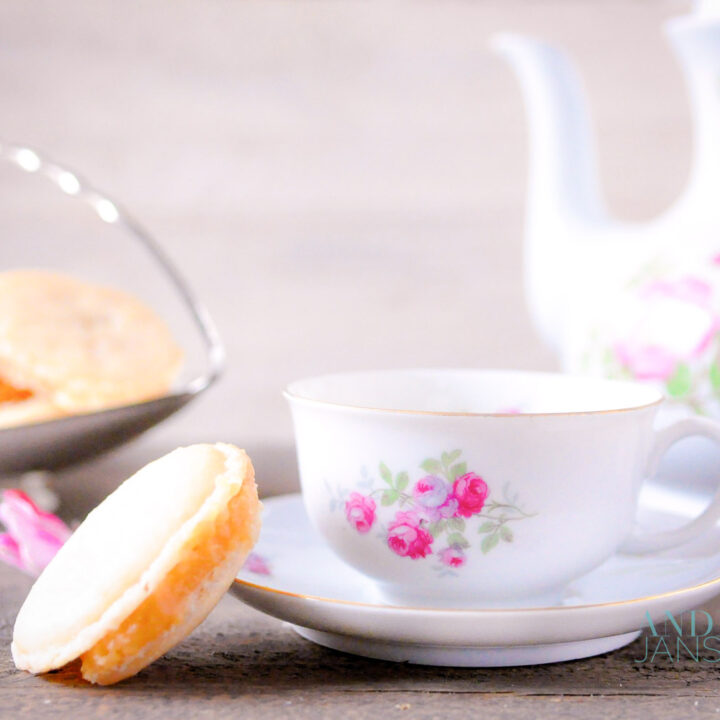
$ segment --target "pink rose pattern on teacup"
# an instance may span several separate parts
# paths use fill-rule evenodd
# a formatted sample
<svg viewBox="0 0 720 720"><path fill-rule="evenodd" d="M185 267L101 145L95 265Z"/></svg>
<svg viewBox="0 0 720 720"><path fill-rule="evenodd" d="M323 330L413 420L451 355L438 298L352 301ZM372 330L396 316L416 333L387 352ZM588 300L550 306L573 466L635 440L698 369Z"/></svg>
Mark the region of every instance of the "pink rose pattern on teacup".
<svg viewBox="0 0 720 720"><path fill-rule="evenodd" d="M348 520L359 533L367 533L371 528L375 520L376 503L373 499L365 496L357 492L352 492L345 504L345 511Z"/></svg>
<svg viewBox="0 0 720 720"><path fill-rule="evenodd" d="M382 537L388 548L398 556L415 560L435 556L443 567L457 569L466 565L471 544L468 534L472 531L483 536L479 544L482 554L488 553L502 541L508 543L514 539L509 524L533 516L523 511L515 502L500 502L492 498L488 484L479 474L468 470L466 462L460 460L461 450L442 453L440 459L428 458L419 465L423 473L411 483L409 473L403 470L394 475L385 463L379 463L379 474L384 485L365 494L353 490L346 498L344 508L347 521L358 533L367 534L373 527L381 528ZM375 497L379 498L381 506L387 509L397 507L390 516L386 526L382 525Z"/></svg>
<svg viewBox="0 0 720 720"><path fill-rule="evenodd" d="M439 552L440 562L449 567L457 568L463 566L467 560L463 549L454 545L453 547L447 547Z"/></svg>
<svg viewBox="0 0 720 720"><path fill-rule="evenodd" d="M457 516L468 518L480 512L484 506L488 493L488 486L479 476L471 472L464 474L456 479L453 485L453 495L457 502L458 507L456 513Z"/></svg>
<svg viewBox="0 0 720 720"><path fill-rule="evenodd" d="M422 526L420 516L415 512L397 512L388 528L387 539L388 546L398 555L414 559L423 558L432 552L431 548L434 537Z"/></svg>
<svg viewBox="0 0 720 720"><path fill-rule="evenodd" d="M412 492L413 497L424 519L435 522L443 518L450 518L456 514L458 507L458 500L453 495L451 486L445 479L435 475L427 475L417 481L414 485Z"/></svg>

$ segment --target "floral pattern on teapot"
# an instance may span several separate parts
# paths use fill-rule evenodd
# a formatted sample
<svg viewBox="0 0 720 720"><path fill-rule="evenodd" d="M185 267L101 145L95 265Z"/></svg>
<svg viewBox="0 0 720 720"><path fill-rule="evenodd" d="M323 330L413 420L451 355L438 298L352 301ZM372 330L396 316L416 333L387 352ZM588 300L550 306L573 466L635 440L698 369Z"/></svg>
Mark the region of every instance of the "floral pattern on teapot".
<svg viewBox="0 0 720 720"><path fill-rule="evenodd" d="M579 362L579 370L614 378L639 380L656 384L674 404L686 407L699 414L720 415L720 254L701 264L670 269L659 263L636 278L606 311L602 323L594 323ZM574 370L571 357L570 370Z"/></svg>
<svg viewBox="0 0 720 720"><path fill-rule="evenodd" d="M412 482L408 471L393 473L387 465L381 462L378 467L382 485L364 493L353 491L346 495L344 510L347 521L359 534L368 534L374 528L379 528L381 539L390 551L401 557L416 560L434 556L444 568L461 568L467 564L472 534L483 536L478 546L484 555L503 543L511 543L515 535L510 524L534 516L519 508L516 498L508 497L507 487L501 502L494 498L486 481L478 473L468 470L467 463L461 460L461 450L442 453L440 458L428 458L418 465L422 472Z"/></svg>

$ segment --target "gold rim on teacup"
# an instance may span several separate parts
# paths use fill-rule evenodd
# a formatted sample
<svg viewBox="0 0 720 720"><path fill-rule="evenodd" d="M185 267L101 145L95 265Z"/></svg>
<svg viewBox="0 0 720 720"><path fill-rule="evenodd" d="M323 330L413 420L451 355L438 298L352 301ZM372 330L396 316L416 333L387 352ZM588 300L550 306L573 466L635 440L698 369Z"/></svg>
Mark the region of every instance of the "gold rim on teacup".
<svg viewBox="0 0 720 720"><path fill-rule="evenodd" d="M339 402L309 397L293 389L298 385L324 379L390 373L402 374L409 373L424 373L435 374L460 372L484 374L491 373L515 373L519 375L528 374L553 378L575 379L579 381L589 379L583 376L549 372L469 368L445 368L439 369L412 368L408 369L333 373L305 378L289 383L283 391L283 395L286 399L347 410L425 416L510 418L547 417L602 415L637 411L660 405L665 398L659 391L655 391L656 397L653 401L626 407L593 410L525 412L482 411L484 412L468 411L420 410L414 409L375 406L356 403ZM638 383L633 381L604 379L597 379L598 383L620 386L637 387Z"/></svg>

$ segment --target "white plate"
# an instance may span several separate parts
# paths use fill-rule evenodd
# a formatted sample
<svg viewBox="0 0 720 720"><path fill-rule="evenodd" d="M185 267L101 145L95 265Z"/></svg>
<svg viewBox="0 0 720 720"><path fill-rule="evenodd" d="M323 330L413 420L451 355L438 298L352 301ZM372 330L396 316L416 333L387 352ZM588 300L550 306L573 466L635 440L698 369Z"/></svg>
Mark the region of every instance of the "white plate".
<svg viewBox="0 0 720 720"><path fill-rule="evenodd" d="M651 619L655 622L698 606L720 592L720 531L680 550L649 556L616 556L569 587L563 603L549 607L456 609L387 605L378 598L373 581L340 562L310 526L299 493L266 499L262 534L254 552L230 591L247 604L292 624L301 635L322 645L368 657L425 664L479 667L544 663L586 657L618 648L634 640ZM666 528L683 521L684 517L647 509L642 514L643 525Z"/></svg>

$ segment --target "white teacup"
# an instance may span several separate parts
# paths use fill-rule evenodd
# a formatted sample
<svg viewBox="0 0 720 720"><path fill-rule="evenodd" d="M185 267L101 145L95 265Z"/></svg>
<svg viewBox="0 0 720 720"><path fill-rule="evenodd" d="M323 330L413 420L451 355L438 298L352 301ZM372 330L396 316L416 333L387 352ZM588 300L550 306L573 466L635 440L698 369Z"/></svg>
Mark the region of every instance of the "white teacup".
<svg viewBox="0 0 720 720"><path fill-rule="evenodd" d="M670 445L687 435L702 435L720 442L720 424L701 418L686 419L659 431L652 426L663 396L647 385L546 373L462 370L406 370L337 374L290 383L286 393L293 414L304 503L311 520L340 558L376 581L383 596L394 603L451 606L522 605L558 601L567 583L591 570L618 551L649 552L684 543L710 528L720 516L720 495L699 518L677 530L643 535L634 528L638 496L643 480L652 475L661 456Z"/></svg>

